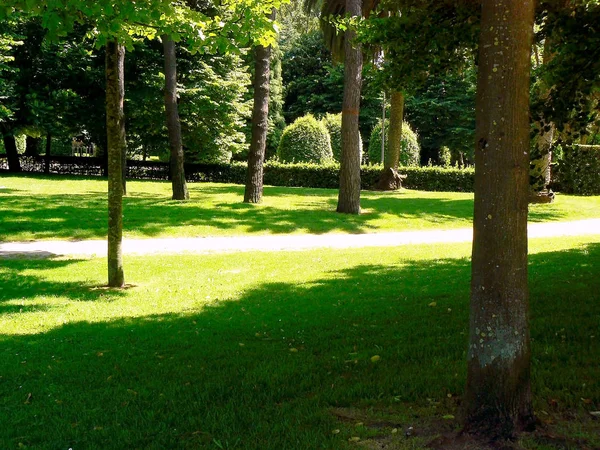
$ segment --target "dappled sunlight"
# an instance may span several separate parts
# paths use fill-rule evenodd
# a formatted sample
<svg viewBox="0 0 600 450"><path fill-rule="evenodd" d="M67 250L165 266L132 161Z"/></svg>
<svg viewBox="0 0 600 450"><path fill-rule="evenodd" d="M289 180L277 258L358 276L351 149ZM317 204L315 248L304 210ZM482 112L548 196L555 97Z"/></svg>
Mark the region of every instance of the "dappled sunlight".
<svg viewBox="0 0 600 450"><path fill-rule="evenodd" d="M432 418L456 413L454 402L440 400L461 395L465 380L464 354L468 340L469 245L393 249L385 256L378 250L315 251L298 254L269 254L192 257L128 258L127 271L138 287L115 293L91 288L94 276L85 284L83 274L103 268L103 261L9 261L2 275L23 273L28 279L8 294L0 293L0 305L15 309L21 301L40 307L29 317L21 311L4 312L1 318L20 325L1 328L0 391L6 404L21 404L31 395L32 400L26 409L6 408L4 434L10 439L25 439L29 446L58 444L76 439L84 446L96 446L109 434L125 446L141 445L150 434L156 446L209 445L213 439L230 440L242 434L251 442L268 442L272 449L293 439L312 448L338 446L331 429L344 427L326 412L330 406L379 405L389 413L408 414L405 404L427 409ZM541 408L552 397L568 408L580 404L580 398L597 398L599 366L588 364L596 355L591 334L597 331L600 302L588 294L600 292L600 244L573 239L561 242L553 252L545 241L534 242L530 263L533 325L534 387ZM55 442L45 442L44 429L53 428ZM47 288L48 296L42 301L38 289ZM62 307L53 309L51 297ZM3 287L19 281L6 279ZM110 298L93 297L102 292ZM94 414L98 409L112 414Z"/></svg>
<svg viewBox="0 0 600 450"><path fill-rule="evenodd" d="M418 230L469 228L472 224L473 194L411 191L381 192L363 191L361 203L364 213L356 216L336 214L337 191L329 189L311 189L266 187L263 204L251 205L242 203L243 186L205 183L190 184L191 201L171 201L170 182L132 181L127 183L129 194L124 199L124 237L146 238L151 237L187 237L274 234L288 234L363 233ZM2 180L7 189L0 190L0 241L51 239L104 239L107 232L106 180L28 176L17 177L11 176ZM573 220L600 216L600 197L576 197L559 195L554 205L532 205L530 217L532 221Z"/></svg>

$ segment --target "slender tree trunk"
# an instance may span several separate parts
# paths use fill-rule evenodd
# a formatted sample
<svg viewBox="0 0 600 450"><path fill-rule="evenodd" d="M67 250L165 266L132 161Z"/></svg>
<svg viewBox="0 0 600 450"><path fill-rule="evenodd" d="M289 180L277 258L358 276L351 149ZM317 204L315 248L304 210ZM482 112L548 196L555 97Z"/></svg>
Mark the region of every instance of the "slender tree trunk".
<svg viewBox="0 0 600 450"><path fill-rule="evenodd" d="M385 148L386 134L385 130L386 114L386 99L385 90L383 93L383 101L381 125L381 157L380 159L382 163L385 161Z"/></svg>
<svg viewBox="0 0 600 450"><path fill-rule="evenodd" d="M529 91L534 9L534 0L483 0L476 109L475 192L474 227L467 387L465 397L465 431L487 440L511 438L520 431L532 427L534 423L530 382L530 343L528 323L527 246L527 225L529 162Z"/></svg>
<svg viewBox="0 0 600 450"><path fill-rule="evenodd" d="M342 146L340 170L340 185L337 208L337 212L355 214L360 214L360 190L361 186L360 173L361 152L360 147L359 118L360 99L362 79L363 56L360 44L355 41L356 31L350 27L345 31L344 48L344 87L342 113L341 142ZM352 17L362 16L362 0L346 0L346 13Z"/></svg>
<svg viewBox="0 0 600 450"><path fill-rule="evenodd" d="M269 99L270 89L270 72L271 46L267 47L257 46L255 50L254 98L252 118L252 134L248 160L247 174L244 198L244 203L258 203L262 201L263 189L263 165L265 156L268 130ZM270 16L271 20L275 19L276 12L274 8Z"/></svg>
<svg viewBox="0 0 600 450"><path fill-rule="evenodd" d="M3 141L7 157L9 172L17 173L22 171L20 163L19 156L14 135L10 134L3 134Z"/></svg>
<svg viewBox="0 0 600 450"><path fill-rule="evenodd" d="M26 144L25 155L28 156L37 156L40 154L41 138L35 138L27 135L26 140Z"/></svg>
<svg viewBox="0 0 600 450"><path fill-rule="evenodd" d="M184 157L182 141L181 127L178 110L177 97L177 81L176 52L175 43L170 36L162 35L164 54L165 80L165 92L164 96L167 126L169 138L170 154L170 172L172 184L172 200L185 200L189 199L189 192L186 183L184 167Z"/></svg>
<svg viewBox="0 0 600 450"><path fill-rule="evenodd" d="M127 185L126 181L127 169L127 161L126 142L125 144L121 155L122 161L121 165L122 169L122 178L123 196L127 196Z"/></svg>
<svg viewBox="0 0 600 450"><path fill-rule="evenodd" d="M401 150L402 128L404 113L404 97L402 93L398 91L393 91L391 98L390 118L388 136L388 151L384 159L384 168L377 184L376 189L381 190L395 190L401 188L401 178L398 172L399 163Z"/></svg>
<svg viewBox="0 0 600 450"><path fill-rule="evenodd" d="M45 154L44 161L45 162L44 169L44 173L49 175L50 171L50 161L51 155L52 137L51 133L47 133L46 138Z"/></svg>
<svg viewBox="0 0 600 450"><path fill-rule="evenodd" d="M553 122L548 122L542 117L532 125L541 132L534 137L532 144L532 151L530 159L530 203L552 203L554 200L554 195L549 189L551 178L552 148L555 131L555 126ZM543 63L547 64L552 60L551 43L551 38L548 36L545 41L543 53ZM547 101L550 94L550 89L547 85L543 94Z"/></svg>
<svg viewBox="0 0 600 450"><path fill-rule="evenodd" d="M125 48L115 40L106 43L106 100L107 134L108 174L108 286L113 287L122 287L124 283L124 276L122 256L122 229L123 165L123 156L126 148L124 110L124 64Z"/></svg>

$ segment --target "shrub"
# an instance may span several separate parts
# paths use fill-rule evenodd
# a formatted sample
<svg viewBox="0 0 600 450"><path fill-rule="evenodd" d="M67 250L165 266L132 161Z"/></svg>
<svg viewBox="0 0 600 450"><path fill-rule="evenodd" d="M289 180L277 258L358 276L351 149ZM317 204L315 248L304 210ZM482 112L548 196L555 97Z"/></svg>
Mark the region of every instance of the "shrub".
<svg viewBox="0 0 600 450"><path fill-rule="evenodd" d="M452 158L452 154L450 149L446 146L442 146L439 150L438 155L439 164L444 167L449 167L451 164Z"/></svg>
<svg viewBox="0 0 600 450"><path fill-rule="evenodd" d="M277 152L280 162L295 163L305 162L308 163L324 163L333 159L329 134L322 122L316 120L312 115L309 114L298 119L293 123L284 129Z"/></svg>
<svg viewBox="0 0 600 450"><path fill-rule="evenodd" d="M341 139L341 135L342 117L341 113L335 114L328 114L323 117L322 121L329 133L332 149L333 157L336 162L341 162L341 150L342 146ZM362 137L359 133L359 141L361 160L363 155L363 146Z"/></svg>
<svg viewBox="0 0 600 450"><path fill-rule="evenodd" d="M266 161L264 167L264 185L295 187L326 188L335 189L339 188L339 164L334 162L322 165L310 163L286 164L275 161ZM402 185L406 188L429 191L468 192L473 192L474 180L474 168L461 169L455 168L429 167L402 167L398 172L407 176ZM198 165L186 166L186 176L192 181L205 181L244 184L246 173L246 163L234 163L232 164ZM361 183L362 189L368 189L375 185L381 175L381 167L364 164L361 168Z"/></svg>
<svg viewBox="0 0 600 450"><path fill-rule="evenodd" d="M340 161L341 153L341 126L342 118L341 113L333 114L327 113L322 120L323 125L326 127L329 133L333 157L335 161Z"/></svg>
<svg viewBox="0 0 600 450"><path fill-rule="evenodd" d="M276 186L322 188L339 189L339 164L334 162L320 165L309 163L286 164L275 161L266 161L264 168L264 180L266 185ZM402 186L408 188L429 191L472 192L474 181L474 168L410 167L401 167L399 173L406 176ZM223 163L209 164L185 164L186 179L191 182L208 182L245 184L246 179L247 165L243 162L235 162L228 164ZM101 176L103 172L103 158L62 157L52 157L50 169L52 173L97 176ZM154 161L135 161L129 160L127 166L127 178L165 180L169 178L169 163ZM368 189L375 185L381 175L381 167L372 165L362 165L361 170L361 185L363 189ZM44 172L44 156L34 157L20 157L24 172ZM0 170L7 170L6 156L0 156Z"/></svg>
<svg viewBox="0 0 600 450"><path fill-rule="evenodd" d="M553 166L554 170L552 188L561 192L582 195L600 195L600 146L590 146L584 147L578 146L568 147L563 149L563 158L558 164Z"/></svg>
<svg viewBox="0 0 600 450"><path fill-rule="evenodd" d="M402 129L400 164L403 166L418 166L420 162L420 148L417 134L411 128L407 122L403 122ZM369 164L381 164L381 121L373 128L370 139L368 150ZM386 138L385 151L386 155L389 150L387 139L388 136L389 120L385 120L385 130Z"/></svg>

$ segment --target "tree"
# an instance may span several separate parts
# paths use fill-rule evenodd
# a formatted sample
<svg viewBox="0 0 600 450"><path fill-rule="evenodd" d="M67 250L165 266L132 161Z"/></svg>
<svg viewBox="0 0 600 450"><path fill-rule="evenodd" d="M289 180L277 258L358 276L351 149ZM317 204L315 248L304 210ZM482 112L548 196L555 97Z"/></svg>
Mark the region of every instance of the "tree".
<svg viewBox="0 0 600 450"><path fill-rule="evenodd" d="M291 123L298 118L310 113L318 117L322 117L326 114L341 114L342 107L344 82L344 64L334 62L330 51L325 45L323 31L313 31L298 37L292 42L286 42L282 44L283 54L283 79L285 87L285 94L284 113L287 123ZM359 125L362 137L368 139L371 130L378 120L380 109L380 86L375 81L377 70L373 64L367 63L363 66L362 78L361 101L359 116Z"/></svg>
<svg viewBox="0 0 600 450"><path fill-rule="evenodd" d="M122 219L123 213L122 200L124 187L123 182L123 157L126 151L125 124L124 119L124 69L125 49L116 39L106 43L106 102L107 124L108 160L109 185L108 190L108 286L113 287L122 287L124 283L124 276L122 254Z"/></svg>
<svg viewBox="0 0 600 450"><path fill-rule="evenodd" d="M135 39L141 37L153 38L164 33L178 39L186 35L188 45L196 50L212 46L223 51L238 48L239 41L248 42L256 41L267 45L273 38L272 25L266 21L264 15L277 5L268 4L246 0L240 0L231 4L226 12L226 17L210 18L181 4L155 0L138 3L125 0L115 1L104 0L91 3L84 0L71 0L67 3L46 1L32 3L28 0L6 0L4 8L0 8L0 16L12 13L14 9L40 16L51 38L57 38L71 31L77 22L90 24L97 39L97 46L107 45L106 70L107 90L107 126L109 170L109 191L108 196L109 204L108 261L109 287L122 287L124 283L121 248L122 224L123 164L126 147L123 117L123 70L124 46L131 47ZM205 30L211 38L207 44Z"/></svg>
<svg viewBox="0 0 600 450"><path fill-rule="evenodd" d="M402 129L404 114L404 95L399 91L392 91L390 112L388 145L389 149L385 156L384 163L384 167L376 186L376 190L395 190L401 188L401 178L398 172L401 151Z"/></svg>
<svg viewBox="0 0 600 450"><path fill-rule="evenodd" d="M534 2L529 0L487 0L483 3L479 49L479 66L476 108L475 193L474 232L472 262L471 303L467 385L465 397L465 431L487 440L512 438L516 433L534 426L530 380L530 345L528 321L527 248L527 223L529 160L529 91L534 12Z"/></svg>
<svg viewBox="0 0 600 450"><path fill-rule="evenodd" d="M441 73L435 73L420 87L414 90L411 96L407 99L406 118L419 133L421 145L422 164L426 164L431 159L436 161L440 149L445 146L451 150L452 159L460 164L473 163L473 145L475 130L475 108L476 74L474 63L470 61L464 70Z"/></svg>
<svg viewBox="0 0 600 450"><path fill-rule="evenodd" d="M359 123L360 96L362 80L363 54L360 46L356 40L356 30L350 24L345 32L344 43L344 87L342 111L342 128L341 135L342 147L340 167L340 186L338 198L337 213L360 214L360 165L361 161ZM350 17L355 19L362 16L362 0L346 0L346 12Z"/></svg>
<svg viewBox="0 0 600 450"><path fill-rule="evenodd" d="M164 51L165 83L165 92L164 96L167 127L168 131L170 152L170 169L172 184L172 196L173 200L185 200L189 199L189 193L186 183L184 167L184 157L180 122L177 101L177 77L176 60L175 43L169 35L162 36Z"/></svg>
<svg viewBox="0 0 600 450"><path fill-rule="evenodd" d="M259 45L255 49L254 94L254 100L252 118L252 131L247 170L246 182L244 198L244 203L258 203L262 201L263 189L263 164L265 157L267 141L267 135L269 124L269 98L271 46L266 46ZM270 15L270 19L274 21L276 12L273 10Z"/></svg>

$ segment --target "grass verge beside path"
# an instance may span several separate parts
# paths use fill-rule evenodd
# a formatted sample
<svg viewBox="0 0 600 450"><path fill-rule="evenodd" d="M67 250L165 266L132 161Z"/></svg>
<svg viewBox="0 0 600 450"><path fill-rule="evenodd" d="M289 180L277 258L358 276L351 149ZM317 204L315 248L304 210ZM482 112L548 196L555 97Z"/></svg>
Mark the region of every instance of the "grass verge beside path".
<svg viewBox="0 0 600 450"><path fill-rule="evenodd" d="M243 186L206 183L189 185L192 200L182 203L170 200L170 182L128 181L129 194L124 200L124 233L127 238L220 236L261 234L308 233L319 234L333 232L360 233L459 228L472 226L473 194L425 192L405 190L385 193L364 191L362 197L363 214L356 216L336 214L337 190L266 187L264 201L261 205L242 204ZM17 176L1 176L0 181L0 241L23 241L47 239L89 239L106 237L106 180L69 177ZM554 205L533 205L530 214L530 221L565 221L600 217L600 197L580 197L559 195Z"/></svg>
<svg viewBox="0 0 600 450"><path fill-rule="evenodd" d="M355 437L364 442L376 438L400 448L421 448L430 432L456 428L457 401L465 385L468 314L470 244L334 251L320 250L295 253L252 253L204 256L127 257L126 268L130 288L118 291L104 289L105 260L5 260L0 267L0 448L155 448L326 449L363 448L348 442ZM531 435L520 443L528 449L600 448L600 424L588 412L600 410L600 367L597 363L600 315L600 236L553 241L532 240L530 263L535 411L559 444ZM415 437L403 436L410 425Z"/></svg>

